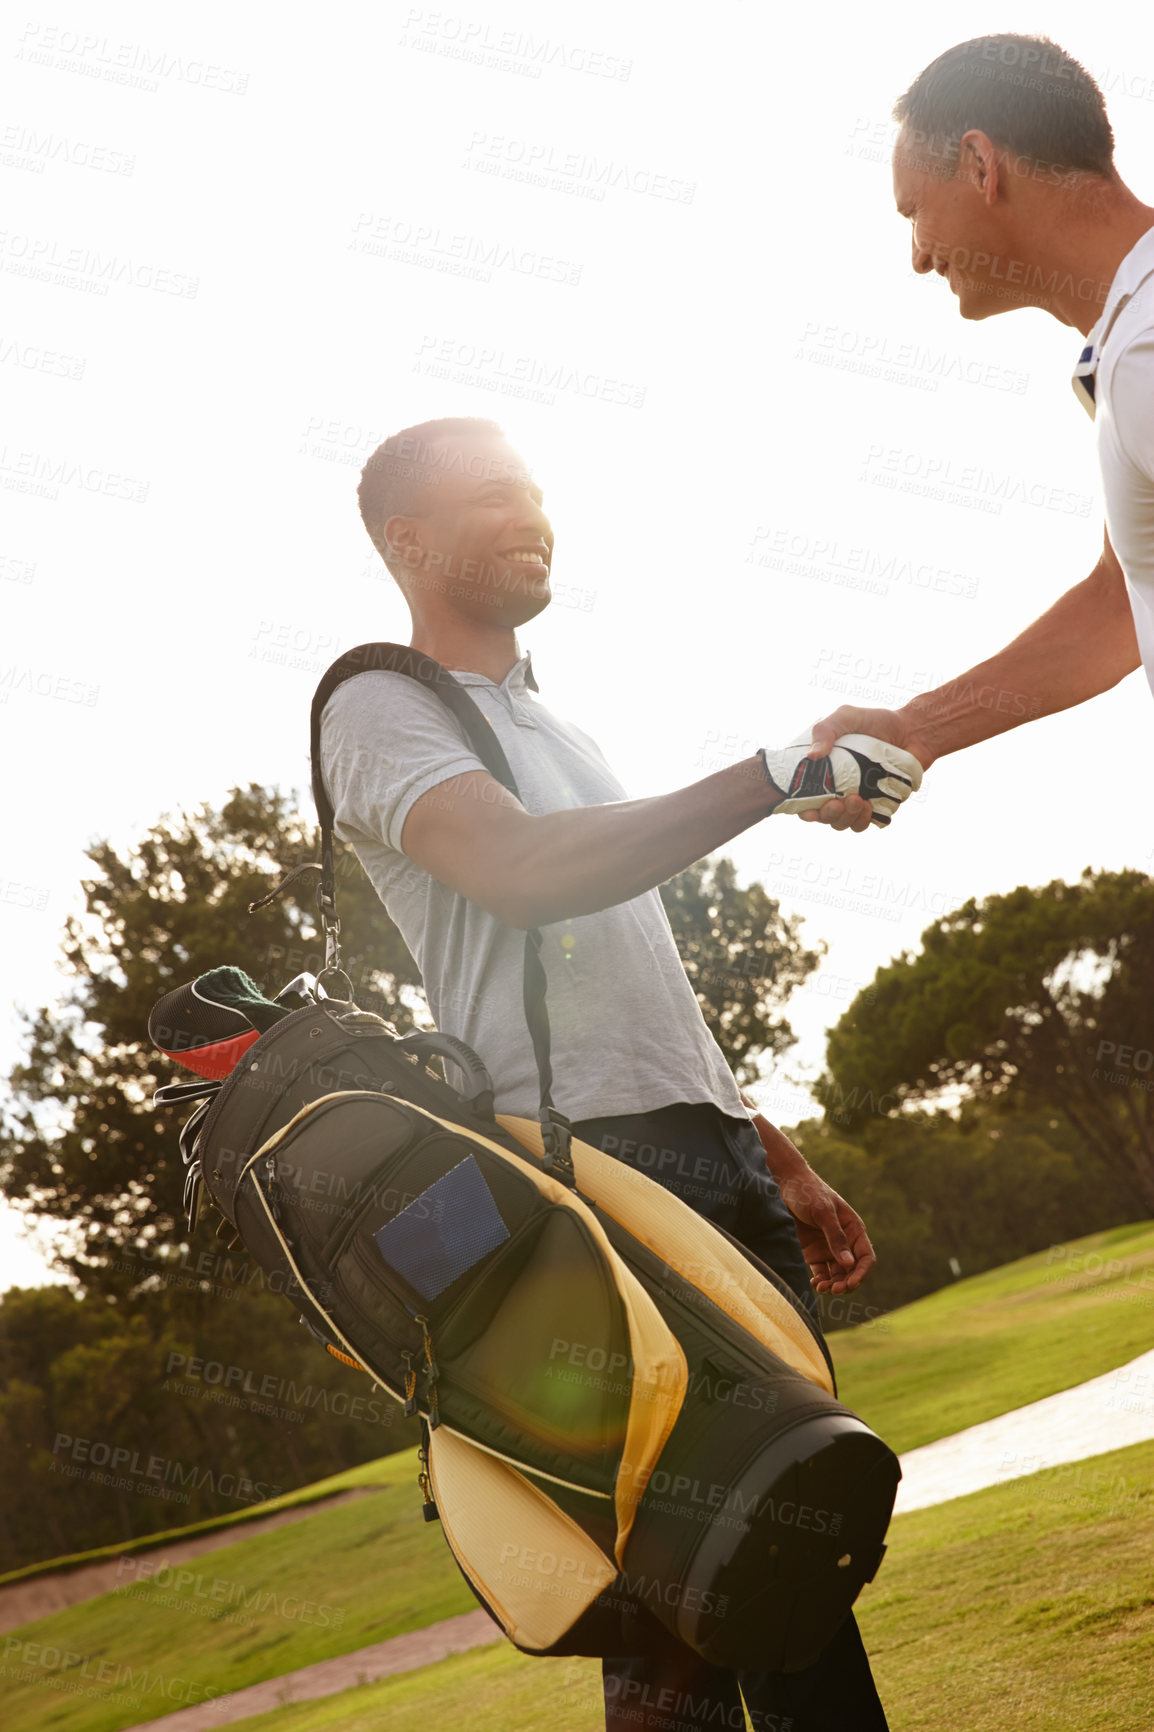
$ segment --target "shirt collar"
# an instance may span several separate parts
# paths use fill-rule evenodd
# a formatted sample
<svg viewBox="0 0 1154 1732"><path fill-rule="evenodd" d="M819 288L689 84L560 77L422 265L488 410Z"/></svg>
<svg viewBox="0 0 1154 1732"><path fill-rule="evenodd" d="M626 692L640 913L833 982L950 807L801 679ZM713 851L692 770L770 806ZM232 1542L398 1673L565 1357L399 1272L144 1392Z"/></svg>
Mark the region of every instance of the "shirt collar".
<svg viewBox="0 0 1154 1732"><path fill-rule="evenodd" d="M509 671L500 685L512 692L518 692L526 688L537 693L539 688L533 672L531 655L527 652ZM471 670L453 669L453 676L463 686L489 686L499 689L496 682L491 681L488 677Z"/></svg>
<svg viewBox="0 0 1154 1732"><path fill-rule="evenodd" d="M1096 374L1102 348L1122 305L1154 271L1154 227L1144 233L1120 264L1113 279L1100 317L1086 337L1072 380L1072 385L1079 400L1093 419L1096 411Z"/></svg>

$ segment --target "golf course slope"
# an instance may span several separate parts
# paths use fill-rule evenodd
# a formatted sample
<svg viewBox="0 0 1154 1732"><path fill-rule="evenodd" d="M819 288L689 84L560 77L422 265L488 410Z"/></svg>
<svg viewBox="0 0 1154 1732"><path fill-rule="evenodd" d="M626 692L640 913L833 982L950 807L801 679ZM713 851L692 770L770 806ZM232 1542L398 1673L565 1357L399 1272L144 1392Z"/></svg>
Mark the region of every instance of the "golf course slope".
<svg viewBox="0 0 1154 1732"><path fill-rule="evenodd" d="M1154 1442L1024 1478L896 1519L884 1568L859 1601L860 1618L895 1732L964 1725L972 1732L1069 1728L1151 1732L1154 1721ZM412 1451L373 1462L276 1502L312 1501L314 1508L290 1524L246 1534L247 1523L220 1524L218 1548L178 1565L165 1562L182 1533L102 1553L116 1573L113 1589L1 1637L5 1726L12 1732L114 1732L475 1609L435 1525L422 1522ZM843 1398L901 1452L1110 1371L1154 1346L1154 1222L1064 1245L970 1279L832 1340ZM234 1723L279 1732L392 1732L467 1721L474 1732L590 1732L601 1724L596 1661L529 1661L500 1642L370 1685ZM94 1560L61 1559L0 1581L3 1587ZM354 1501L330 1501L358 1486Z"/></svg>

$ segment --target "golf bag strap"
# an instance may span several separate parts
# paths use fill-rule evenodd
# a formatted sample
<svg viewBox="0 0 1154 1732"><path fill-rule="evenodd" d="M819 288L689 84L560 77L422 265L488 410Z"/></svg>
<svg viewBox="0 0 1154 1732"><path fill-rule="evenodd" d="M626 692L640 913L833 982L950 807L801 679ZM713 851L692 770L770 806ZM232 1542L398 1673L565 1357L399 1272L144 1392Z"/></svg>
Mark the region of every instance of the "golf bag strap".
<svg viewBox="0 0 1154 1732"><path fill-rule="evenodd" d="M313 698L310 725L312 788L321 830L321 877L316 900L326 927L337 929L334 847L334 809L323 780L321 760L321 724L324 710L333 693L347 680L367 672L395 672L434 692L455 717L467 740L490 774L519 800L520 796L515 777L491 723L455 677L436 661L409 646L387 643L367 643L347 651L326 671ZM523 1003L539 1078L541 1123L545 1146L545 1166L568 1184L573 1184L569 1123L553 1104L550 1031L546 999L547 978L540 954L542 937L538 928L526 932L523 977Z"/></svg>

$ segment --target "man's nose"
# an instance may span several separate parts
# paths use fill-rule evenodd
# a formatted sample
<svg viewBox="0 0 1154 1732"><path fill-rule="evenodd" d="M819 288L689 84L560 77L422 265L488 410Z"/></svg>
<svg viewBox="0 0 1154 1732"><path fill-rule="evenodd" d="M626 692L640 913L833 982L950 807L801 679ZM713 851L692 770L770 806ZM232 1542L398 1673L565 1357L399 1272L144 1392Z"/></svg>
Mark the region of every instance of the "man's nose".
<svg viewBox="0 0 1154 1732"><path fill-rule="evenodd" d="M551 546L553 541L553 533L550 521L542 506L531 500L526 500L522 520L525 528L542 538Z"/></svg>
<svg viewBox="0 0 1154 1732"><path fill-rule="evenodd" d="M933 269L933 256L932 251L923 246L919 241L915 232L912 241L912 262L913 270L918 274L925 274Z"/></svg>

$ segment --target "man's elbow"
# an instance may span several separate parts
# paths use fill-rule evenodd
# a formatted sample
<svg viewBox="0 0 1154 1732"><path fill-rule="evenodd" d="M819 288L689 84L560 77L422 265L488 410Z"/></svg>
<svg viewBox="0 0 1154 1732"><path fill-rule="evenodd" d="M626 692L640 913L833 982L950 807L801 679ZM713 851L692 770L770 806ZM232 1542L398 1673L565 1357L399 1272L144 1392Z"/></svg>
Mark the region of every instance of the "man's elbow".
<svg viewBox="0 0 1154 1732"><path fill-rule="evenodd" d="M521 890L508 889L482 898L475 898L486 911L503 924L518 930L527 931L565 919L580 911L561 902L558 898L546 896L527 889Z"/></svg>

